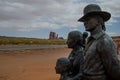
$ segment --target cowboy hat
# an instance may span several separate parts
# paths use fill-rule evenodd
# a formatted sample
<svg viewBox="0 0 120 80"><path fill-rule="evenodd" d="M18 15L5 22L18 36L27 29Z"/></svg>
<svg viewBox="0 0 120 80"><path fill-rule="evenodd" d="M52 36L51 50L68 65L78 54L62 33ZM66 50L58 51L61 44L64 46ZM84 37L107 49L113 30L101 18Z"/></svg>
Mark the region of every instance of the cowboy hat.
<svg viewBox="0 0 120 80"><path fill-rule="evenodd" d="M93 15L100 15L103 19L104 21L108 21L110 19L111 15L109 12L103 11L101 9L99 5L94 4L91 4L87 5L84 9L84 16L83 16L77 21L84 22L87 17Z"/></svg>

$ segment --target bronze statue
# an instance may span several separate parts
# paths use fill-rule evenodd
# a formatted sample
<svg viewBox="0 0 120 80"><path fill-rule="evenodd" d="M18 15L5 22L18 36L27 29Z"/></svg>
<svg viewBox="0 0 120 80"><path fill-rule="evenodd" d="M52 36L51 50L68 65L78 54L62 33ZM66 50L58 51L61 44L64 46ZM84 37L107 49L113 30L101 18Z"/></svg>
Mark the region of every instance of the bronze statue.
<svg viewBox="0 0 120 80"><path fill-rule="evenodd" d="M111 37L108 36L105 32L106 28L105 27L105 22L109 20L111 16L110 12L102 11L99 5L93 4L88 4L84 9L84 16L79 19L78 21L83 22L86 30L90 32L90 37L88 38L88 42L85 48L84 66L84 70L83 72L84 76L84 80L120 80L120 64L118 58L116 47Z"/></svg>
<svg viewBox="0 0 120 80"><path fill-rule="evenodd" d="M67 42L66 42L68 46L68 48L71 48L72 50L67 59L69 60L65 60L68 62L69 66L69 68L66 64L66 68L64 65L65 64L59 64L57 61L56 65L55 70L56 68L56 73L59 72L58 74L60 74L61 75L60 80L82 80L83 68L84 59L83 52L84 45L83 41L85 38L85 36L83 40L83 34L81 32L77 31L71 31L70 33L69 31ZM64 66L65 67L61 67L61 70L60 67L58 65ZM62 69L63 68L65 69L63 73ZM70 65L69 63L70 60ZM65 62L64 60L63 62Z"/></svg>

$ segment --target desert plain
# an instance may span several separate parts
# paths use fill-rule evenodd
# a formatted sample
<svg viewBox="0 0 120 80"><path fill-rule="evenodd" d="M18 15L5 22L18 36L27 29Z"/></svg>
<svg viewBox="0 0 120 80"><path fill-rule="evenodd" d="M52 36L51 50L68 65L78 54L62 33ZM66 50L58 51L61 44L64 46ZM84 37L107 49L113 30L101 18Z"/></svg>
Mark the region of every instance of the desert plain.
<svg viewBox="0 0 120 80"><path fill-rule="evenodd" d="M23 50L0 50L0 80L59 80L59 76L60 75L56 74L55 69L56 60L61 57L67 57L71 51L71 49L65 48L52 48L48 49L39 49ZM120 55L118 55L119 57L120 59Z"/></svg>
<svg viewBox="0 0 120 80"><path fill-rule="evenodd" d="M54 48L50 49L45 49L29 50L0 50L0 80L59 80L59 76L60 75L56 74L54 67L55 69L56 60L60 57L67 57L69 54L71 50L72 49L64 48Z"/></svg>

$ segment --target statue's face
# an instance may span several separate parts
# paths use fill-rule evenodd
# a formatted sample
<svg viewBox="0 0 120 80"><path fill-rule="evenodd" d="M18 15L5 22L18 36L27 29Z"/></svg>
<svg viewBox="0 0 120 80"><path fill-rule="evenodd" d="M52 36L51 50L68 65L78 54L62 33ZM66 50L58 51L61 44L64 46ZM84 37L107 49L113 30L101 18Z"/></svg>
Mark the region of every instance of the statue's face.
<svg viewBox="0 0 120 80"><path fill-rule="evenodd" d="M87 31L91 31L95 29L98 25L98 21L94 16L90 16L86 18L84 24L86 32Z"/></svg>
<svg viewBox="0 0 120 80"><path fill-rule="evenodd" d="M74 48L75 44L74 40L72 39L68 36L67 43L66 41L68 48Z"/></svg>

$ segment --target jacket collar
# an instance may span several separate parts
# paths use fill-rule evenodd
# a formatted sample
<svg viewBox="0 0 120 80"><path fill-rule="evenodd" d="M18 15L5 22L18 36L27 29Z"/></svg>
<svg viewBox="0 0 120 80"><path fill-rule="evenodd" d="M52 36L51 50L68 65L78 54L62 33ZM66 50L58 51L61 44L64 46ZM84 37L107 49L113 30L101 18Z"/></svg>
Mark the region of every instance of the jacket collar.
<svg viewBox="0 0 120 80"><path fill-rule="evenodd" d="M97 40L98 39L106 32L103 31L101 31L91 36L93 37L93 38Z"/></svg>
<svg viewBox="0 0 120 80"><path fill-rule="evenodd" d="M101 29L98 27L91 33L94 33L90 36L93 38L97 40L99 38L104 34L105 34L105 31Z"/></svg>

